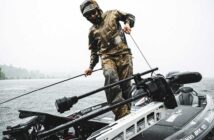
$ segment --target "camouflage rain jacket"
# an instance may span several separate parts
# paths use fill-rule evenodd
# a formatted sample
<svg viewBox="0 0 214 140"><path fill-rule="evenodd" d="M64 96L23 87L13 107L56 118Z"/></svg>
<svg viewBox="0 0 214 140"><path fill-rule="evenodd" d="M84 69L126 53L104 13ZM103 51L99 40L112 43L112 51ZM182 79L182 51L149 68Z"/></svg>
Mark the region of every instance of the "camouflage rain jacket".
<svg viewBox="0 0 214 140"><path fill-rule="evenodd" d="M122 54L131 54L131 52L127 45L126 38L125 40L125 35L120 24L120 21L124 21L122 22L127 23L132 27L134 26L135 18L133 15L126 13L121 12L117 10L111 10L102 14L102 17L103 21L98 25L94 25L90 28L89 37L89 49L91 50L90 63L90 68L93 69L98 62L99 60L99 56L103 59L112 56L114 56Z"/></svg>

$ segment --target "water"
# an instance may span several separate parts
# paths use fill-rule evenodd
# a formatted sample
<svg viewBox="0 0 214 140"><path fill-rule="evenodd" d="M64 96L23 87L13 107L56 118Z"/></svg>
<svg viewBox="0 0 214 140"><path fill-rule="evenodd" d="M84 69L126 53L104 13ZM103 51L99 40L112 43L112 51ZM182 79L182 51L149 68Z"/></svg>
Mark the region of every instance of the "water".
<svg viewBox="0 0 214 140"><path fill-rule="evenodd" d="M98 79L94 80L93 78L87 78L83 77L78 79L72 80L55 86L27 95L4 104L0 105L0 140L2 136L2 131L5 130L8 125L14 125L22 121L18 117L19 113L18 110L28 110L41 112L45 112L61 116L65 116L77 110L84 109L82 108L86 107L101 103L106 101L104 92L98 93L86 98L79 100L77 104L73 106L71 110L66 112L62 114L58 113L55 107L55 100L64 97L78 96L101 87L103 86L104 79ZM0 80L0 102L10 99L17 96L28 92L48 85L57 82L62 79L35 79L33 80Z"/></svg>
<svg viewBox="0 0 214 140"><path fill-rule="evenodd" d="M77 104L73 106L71 110L62 114L58 113L56 109L54 104L55 100L63 97L78 96L103 86L104 79L100 79L86 78L85 77L73 80L39 91L22 97L18 99L11 101L0 106L0 139L2 136L2 131L6 129L6 126L10 125L14 125L22 121L18 117L18 110L29 110L34 111L45 112L61 116L65 116L73 112L96 104L101 103L106 101L104 92L101 92L86 98L79 100ZM0 81L0 103L6 100L28 92L56 82L60 81L60 79L35 79L31 80L4 80ZM203 79L200 83L196 83L188 85L194 87L194 89L200 93L214 94L214 79Z"/></svg>

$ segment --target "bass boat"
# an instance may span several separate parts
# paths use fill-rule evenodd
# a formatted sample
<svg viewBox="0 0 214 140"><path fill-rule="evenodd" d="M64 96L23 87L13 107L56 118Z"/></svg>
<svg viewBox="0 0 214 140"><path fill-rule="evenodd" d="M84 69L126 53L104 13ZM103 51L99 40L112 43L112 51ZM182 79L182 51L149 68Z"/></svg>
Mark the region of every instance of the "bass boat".
<svg viewBox="0 0 214 140"><path fill-rule="evenodd" d="M188 72L174 73L165 77L162 75L153 73L159 68L155 68L144 72L135 74L128 78L104 87L89 92L80 96L66 97L59 99L55 102L58 111L62 113L68 110L81 99L96 93L128 81L133 80L132 94L131 98L121 102L117 102L111 105L104 103L89 107L74 113L66 117L58 116L46 113L20 110L19 118L23 119L30 118L29 120L15 126L8 126L6 130L3 132L4 140L36 140L40 139L49 140L131 140L202 140L200 139L209 140L214 139L214 98L209 94L198 93L191 87L184 85L191 83L199 82L202 78L201 74L197 72ZM132 105L130 114L118 120L114 121L114 116L111 110L125 104L129 104L130 102ZM151 76L144 78L145 74L151 74Z"/></svg>

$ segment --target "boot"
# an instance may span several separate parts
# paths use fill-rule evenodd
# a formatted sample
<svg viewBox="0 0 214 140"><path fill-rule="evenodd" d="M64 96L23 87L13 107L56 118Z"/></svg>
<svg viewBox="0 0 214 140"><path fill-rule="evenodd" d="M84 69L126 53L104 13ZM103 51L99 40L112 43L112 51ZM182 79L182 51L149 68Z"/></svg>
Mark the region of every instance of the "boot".
<svg viewBox="0 0 214 140"><path fill-rule="evenodd" d="M129 114L130 112L129 107L126 105L124 105L122 106L112 110L115 116L115 121Z"/></svg>

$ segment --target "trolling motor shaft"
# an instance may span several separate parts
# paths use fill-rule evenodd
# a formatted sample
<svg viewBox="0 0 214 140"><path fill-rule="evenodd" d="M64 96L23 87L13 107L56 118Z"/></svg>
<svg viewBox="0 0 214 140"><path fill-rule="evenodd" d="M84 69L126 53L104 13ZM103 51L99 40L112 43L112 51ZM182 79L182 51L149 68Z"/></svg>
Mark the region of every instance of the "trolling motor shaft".
<svg viewBox="0 0 214 140"><path fill-rule="evenodd" d="M78 100L86 97L99 92L112 87L131 80L136 78L137 76L141 76L147 74L152 73L157 70L158 70L158 68L154 68L154 69L149 70L139 74L136 74L130 77L117 82L103 87L87 93L80 96L66 97L60 98L62 99L57 99L55 103L56 107L58 112L63 113L66 111L70 110L70 109L74 104L78 102Z"/></svg>

